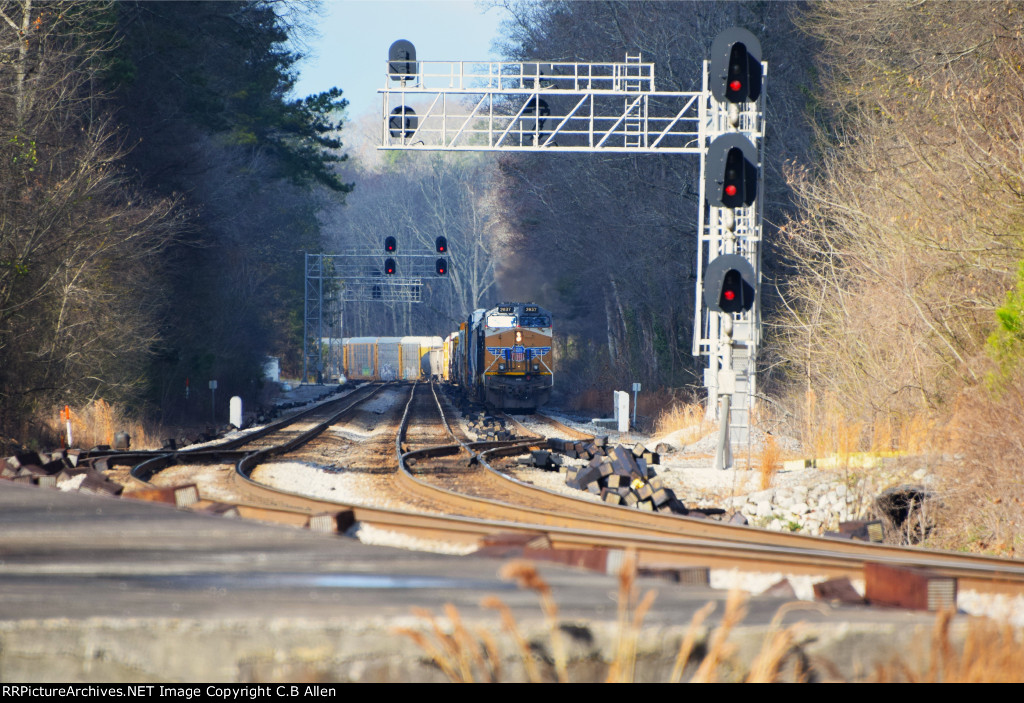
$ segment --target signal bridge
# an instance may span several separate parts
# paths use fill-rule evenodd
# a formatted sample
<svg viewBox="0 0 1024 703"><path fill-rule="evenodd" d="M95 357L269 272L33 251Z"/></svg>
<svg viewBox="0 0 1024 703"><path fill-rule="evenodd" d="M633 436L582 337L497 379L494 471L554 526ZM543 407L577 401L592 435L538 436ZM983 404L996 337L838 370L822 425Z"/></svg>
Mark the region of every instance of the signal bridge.
<svg viewBox="0 0 1024 703"><path fill-rule="evenodd" d="M639 54L617 63L457 62L390 62L402 84L382 89L385 121L380 148L481 151L500 150L535 151L701 153L699 104L702 93L656 91L653 63L643 63Z"/></svg>
<svg viewBox="0 0 1024 703"><path fill-rule="evenodd" d="M716 465L723 469L732 464L730 442L749 442L750 412L756 392L756 358L761 336L760 285L764 82L767 74L758 40L747 30L733 27L721 33L712 43L711 60L705 61L701 92L659 91L656 87L654 65L628 53L623 62L604 63L417 61L414 45L401 39L390 46L383 100L380 149L463 151L497 151L700 155L701 171L697 242L697 281L692 354L709 358L704 374L709 416L721 420L722 434Z"/></svg>

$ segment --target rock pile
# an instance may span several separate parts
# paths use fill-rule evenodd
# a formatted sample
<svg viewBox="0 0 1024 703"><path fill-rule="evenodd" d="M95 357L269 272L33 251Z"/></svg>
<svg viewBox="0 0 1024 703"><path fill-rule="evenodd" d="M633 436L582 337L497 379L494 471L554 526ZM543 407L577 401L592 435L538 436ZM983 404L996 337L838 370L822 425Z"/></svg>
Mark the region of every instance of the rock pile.
<svg viewBox="0 0 1024 703"><path fill-rule="evenodd" d="M746 517L751 524L778 531L791 531L812 534L822 534L827 531L837 530L840 523L863 518L871 514L874 493L851 490L847 485L823 482L812 486L796 485L769 489L727 499L727 507L735 510Z"/></svg>

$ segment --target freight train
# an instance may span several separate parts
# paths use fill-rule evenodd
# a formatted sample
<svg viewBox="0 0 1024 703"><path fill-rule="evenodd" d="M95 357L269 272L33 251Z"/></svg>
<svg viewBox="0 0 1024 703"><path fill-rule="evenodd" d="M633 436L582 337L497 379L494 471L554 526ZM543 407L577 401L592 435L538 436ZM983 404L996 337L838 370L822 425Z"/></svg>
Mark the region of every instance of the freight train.
<svg viewBox="0 0 1024 703"><path fill-rule="evenodd" d="M423 378L444 376L443 355L443 341L441 337L408 337L364 337L346 338L342 340L342 366L345 377L351 381L382 381L417 380Z"/></svg>
<svg viewBox="0 0 1024 703"><path fill-rule="evenodd" d="M462 388L470 397L499 409L532 411L548 401L553 387L552 318L549 311L530 303L506 302L489 309L478 309L455 331L443 340L439 337L358 337L342 339L342 366L345 377L353 381L408 381L426 378L442 378Z"/></svg>
<svg viewBox="0 0 1024 703"><path fill-rule="evenodd" d="M477 309L461 327L444 340L443 362L448 379L464 388L469 395L494 407L506 410L534 410L549 400L554 380L554 363L552 349L552 317L549 311L530 303L506 302L489 309Z"/></svg>

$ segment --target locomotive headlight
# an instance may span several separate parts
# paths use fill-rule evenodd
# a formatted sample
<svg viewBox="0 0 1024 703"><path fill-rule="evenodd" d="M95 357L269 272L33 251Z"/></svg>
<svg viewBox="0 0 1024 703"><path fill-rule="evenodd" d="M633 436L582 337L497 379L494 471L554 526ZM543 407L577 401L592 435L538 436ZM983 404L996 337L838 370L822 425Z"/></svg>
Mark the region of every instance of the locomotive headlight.
<svg viewBox="0 0 1024 703"><path fill-rule="evenodd" d="M515 339L516 343L521 343L522 339L522 332L518 330L517 330L515 334Z"/></svg>
<svg viewBox="0 0 1024 703"><path fill-rule="evenodd" d="M505 371L505 365L503 364L499 364L498 369L499 367L499 371Z"/></svg>
<svg viewBox="0 0 1024 703"><path fill-rule="evenodd" d="M534 364L533 367L533 371L535 371L535 372L539 371L539 366L538 364Z"/></svg>

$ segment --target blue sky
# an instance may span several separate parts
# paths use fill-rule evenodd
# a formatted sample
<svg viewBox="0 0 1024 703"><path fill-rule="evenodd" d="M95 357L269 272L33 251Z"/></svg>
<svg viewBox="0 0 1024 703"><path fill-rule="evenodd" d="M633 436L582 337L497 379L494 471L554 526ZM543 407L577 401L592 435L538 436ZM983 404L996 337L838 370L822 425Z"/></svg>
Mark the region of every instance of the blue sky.
<svg viewBox="0 0 1024 703"><path fill-rule="evenodd" d="M320 36L310 41L308 52L313 55L298 65L300 75L294 91L297 98L321 92L335 86L343 89L343 97L349 100L349 118L353 119L379 109L380 99L376 91L385 86L387 50L396 39L406 39L414 43L419 60L484 60L497 58L491 51L491 44L498 33L498 24L505 15L503 10L496 8L485 11L472 0L324 0L324 13L316 23Z"/></svg>

